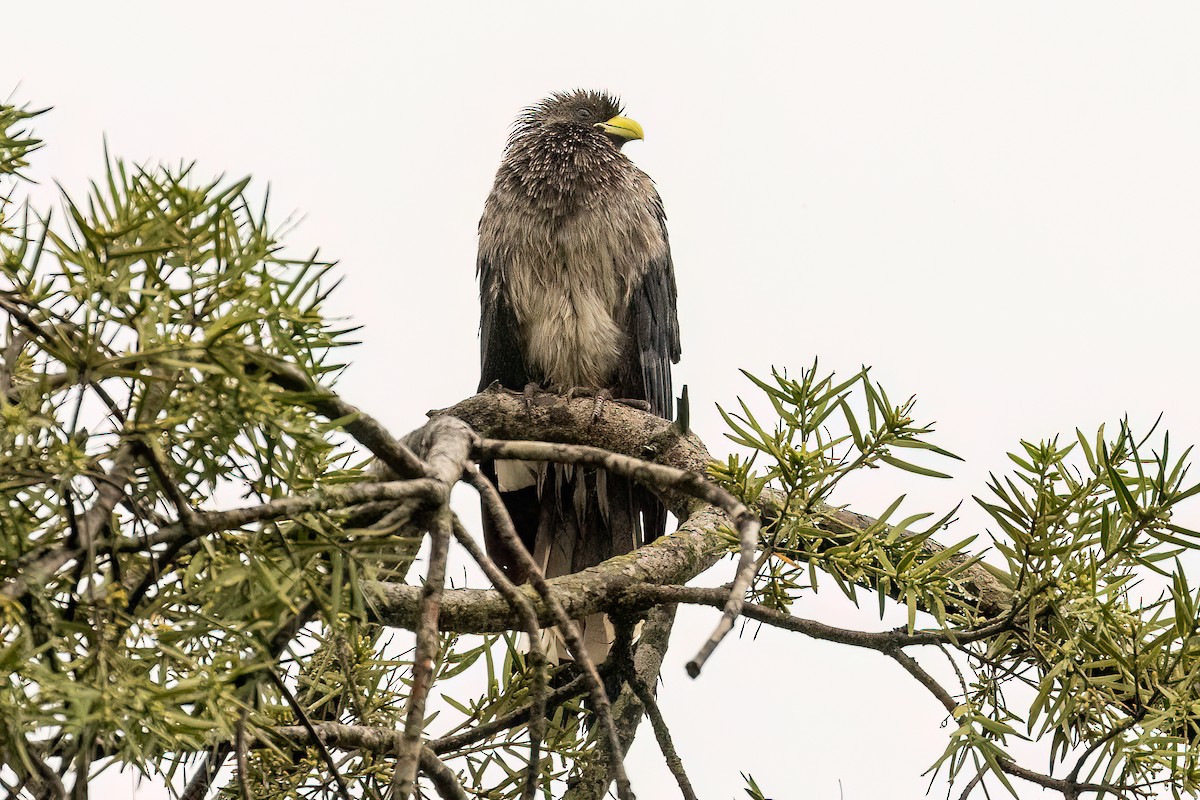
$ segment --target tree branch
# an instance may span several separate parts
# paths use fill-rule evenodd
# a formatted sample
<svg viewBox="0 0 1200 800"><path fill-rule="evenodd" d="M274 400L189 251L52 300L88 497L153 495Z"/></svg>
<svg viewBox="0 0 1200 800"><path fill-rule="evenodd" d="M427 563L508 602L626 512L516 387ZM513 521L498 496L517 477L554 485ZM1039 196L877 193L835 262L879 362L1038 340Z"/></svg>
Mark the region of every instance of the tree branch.
<svg viewBox="0 0 1200 800"><path fill-rule="evenodd" d="M586 570L546 581L550 593L573 620L611 608L613 599L632 586L648 583L675 583L687 581L713 565L728 552L727 541L714 532L726 521L725 515L710 506L703 506L676 531L650 544ZM470 633L500 632L518 627L520 622L505 598L496 590L454 589L445 592L439 623L443 630ZM386 626L414 629L417 622L420 591L418 587L386 582L374 582L370 612L373 620ZM536 591L526 585L518 588L532 603L542 626L554 625L554 617Z"/></svg>
<svg viewBox="0 0 1200 800"><path fill-rule="evenodd" d="M697 677L707 659L732 628L742 606L754 572L754 554L758 543L759 521L749 509L727 491L697 474L616 454L606 450L586 446L536 442L483 440L476 445L475 452L481 458L555 462L592 466L642 483L658 491L675 491L720 508L729 516L739 533L739 562L735 578L728 592L721 621L697 654L687 665L688 674L693 678Z"/></svg>
<svg viewBox="0 0 1200 800"><path fill-rule="evenodd" d="M419 765L425 719L425 704L432 681L439 644L438 619L441 598L445 582L448 548L451 535L448 511L442 511L431 530L431 550L428 567L422 587L420 622L417 631L412 680L409 688L404 729L397 746L397 754L392 783L394 795L401 800L407 800L415 790L416 776Z"/></svg>
<svg viewBox="0 0 1200 800"><path fill-rule="evenodd" d="M617 785L617 793L620 800L634 800L632 789L624 769L620 738L612 713L611 705L596 667L583 643L579 628L552 594L540 567L522 543L498 491L478 470L468 469L465 473L466 481L478 490L486 514L490 515L501 538L522 563L525 574L551 613L554 623L558 627L577 666L582 670L595 715L605 735L612 764L612 773Z"/></svg>
<svg viewBox="0 0 1200 800"><path fill-rule="evenodd" d="M528 410L522 398L503 392L485 391L446 409L430 412L435 417L452 416L464 421L482 437L511 440L529 440L591 446L669 466L698 475L706 475L712 458L705 446L694 434L683 435L672 422L617 404L608 404L599 419L593 420L594 402L584 399L567 400L555 395L550 402L533 404ZM999 617L1011 605L1012 593L984 564L971 564L958 576L960 586L947 610L967 611L987 617ZM872 517L843 508L821 504L815 507L819 525L835 533L854 534L875 527L885 537L890 529ZM668 487L660 494L670 512L680 519L687 519L696 500ZM778 491L765 491L755 510L765 523L776 519L783 509L784 496ZM946 547L929 538L921 544L930 554L942 551ZM956 567L968 561L970 557L961 553L946 560L947 567ZM651 580L655 583L681 583L685 580Z"/></svg>
<svg viewBox="0 0 1200 800"><path fill-rule="evenodd" d="M684 800L698 800L680 757L676 750L666 721L656 701L653 688L636 672L633 661L632 642L626 642L621 654L622 669L626 676L628 686L632 689L648 716L665 762L667 766L676 780Z"/></svg>
<svg viewBox="0 0 1200 800"><path fill-rule="evenodd" d="M647 616L634 655L634 669L640 679L651 685L657 682L668 646L675 617L675 605L656 606ZM613 754L608 749L598 749L569 783L569 788L561 800L601 800L606 796L614 774ZM632 690L625 685L613 705L613 715L621 743L620 757L624 756L632 745L643 715L643 707Z"/></svg>
<svg viewBox="0 0 1200 800"><path fill-rule="evenodd" d="M540 750L546 728L546 704L549 664L541 636L537 616L531 603L488 556L461 523L457 516L452 516L452 524L455 537L509 603L520 619L529 641L529 659L532 676L530 712L528 727L530 742L530 752L522 796L523 800L532 800L537 791L540 775Z"/></svg>
<svg viewBox="0 0 1200 800"><path fill-rule="evenodd" d="M299 400L306 403L329 421L340 421L340 427L391 469L398 478L417 478L425 475L425 466L414 452L392 436L388 430L373 417L361 411L330 390L313 382L299 367L261 352L256 359L256 365L268 373L275 384L286 390L300 395Z"/></svg>
<svg viewBox="0 0 1200 800"><path fill-rule="evenodd" d="M280 726L270 730L270 735L283 739L293 746L306 747L315 738L326 747L343 750L360 750L384 755L397 753L403 739L403 733L394 730L329 722L312 723L311 729L302 725ZM469 796L459 782L457 776L438 758L437 753L428 746L422 746L419 755L420 769L434 784L440 796L452 800L468 800ZM265 746L266 742L261 740L255 746Z"/></svg>

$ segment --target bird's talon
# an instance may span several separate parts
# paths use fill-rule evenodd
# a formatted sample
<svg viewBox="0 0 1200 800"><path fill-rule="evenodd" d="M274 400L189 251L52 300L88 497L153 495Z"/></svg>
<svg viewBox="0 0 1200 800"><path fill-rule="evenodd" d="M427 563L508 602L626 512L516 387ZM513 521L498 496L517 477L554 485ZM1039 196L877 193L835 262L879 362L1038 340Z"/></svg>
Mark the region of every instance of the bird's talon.
<svg viewBox="0 0 1200 800"><path fill-rule="evenodd" d="M591 420L592 424L597 423L600 419L602 412L604 403L607 398L607 392L599 391L595 394L593 411Z"/></svg>
<svg viewBox="0 0 1200 800"><path fill-rule="evenodd" d="M525 387L522 393L523 398L527 415L531 418L533 417L534 396L540 389L540 385L533 383L528 383Z"/></svg>

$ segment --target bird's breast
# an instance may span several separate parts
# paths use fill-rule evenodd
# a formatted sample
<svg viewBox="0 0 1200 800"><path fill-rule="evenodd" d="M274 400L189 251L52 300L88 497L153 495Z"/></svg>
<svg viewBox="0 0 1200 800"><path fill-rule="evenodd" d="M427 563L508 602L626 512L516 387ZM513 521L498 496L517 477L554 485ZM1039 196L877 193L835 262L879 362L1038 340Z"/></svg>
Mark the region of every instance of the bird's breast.
<svg viewBox="0 0 1200 800"><path fill-rule="evenodd" d="M649 178L618 156L584 171L573 180L564 170L562 158L541 153L542 160L525 153L522 169L503 167L480 224L481 255L500 268L500 286L516 316L523 353L531 377L559 390L575 387L605 388L613 385L626 345L630 302L653 260L667 258L661 220L652 199L657 198ZM556 168L536 169L543 162Z"/></svg>
<svg viewBox="0 0 1200 800"><path fill-rule="evenodd" d="M645 272L644 250L636 246L637 232L629 228L626 217L601 207L584 209L564 219L552 220L529 215L515 225L502 240L509 243L504 272L504 288L521 330L525 359L533 374L557 390L579 387L611 387L626 343L625 318L632 291Z"/></svg>

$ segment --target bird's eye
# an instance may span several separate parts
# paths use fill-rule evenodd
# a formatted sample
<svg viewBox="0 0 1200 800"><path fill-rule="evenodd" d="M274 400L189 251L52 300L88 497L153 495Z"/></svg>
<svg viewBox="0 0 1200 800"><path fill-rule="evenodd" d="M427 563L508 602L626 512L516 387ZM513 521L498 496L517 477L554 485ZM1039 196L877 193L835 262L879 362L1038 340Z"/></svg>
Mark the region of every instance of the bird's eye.
<svg viewBox="0 0 1200 800"><path fill-rule="evenodd" d="M587 121L591 119L593 115L593 113L590 109L586 108L579 108L576 112L576 118L582 121Z"/></svg>

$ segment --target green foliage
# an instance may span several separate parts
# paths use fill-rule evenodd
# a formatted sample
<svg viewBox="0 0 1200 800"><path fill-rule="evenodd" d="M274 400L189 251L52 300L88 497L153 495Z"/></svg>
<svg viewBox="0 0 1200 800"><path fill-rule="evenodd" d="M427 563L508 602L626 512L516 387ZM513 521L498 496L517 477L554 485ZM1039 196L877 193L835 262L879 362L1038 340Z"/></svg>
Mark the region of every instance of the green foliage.
<svg viewBox="0 0 1200 800"><path fill-rule="evenodd" d="M743 400L737 413L720 410L731 431L726 437L752 452L746 457L734 454L711 470L713 476L739 494L746 503L756 503L767 489L778 494L778 502L787 512L767 521L763 528L760 566L753 583L754 600L785 612L805 590L817 590L820 576L828 576L849 599L856 600L859 587L878 589L881 607L885 596L899 597L909 604L911 625L918 607L936 609L944 616L958 577L972 562L953 558L971 542L970 538L936 551L925 546L930 536L951 521L953 511L915 531L914 526L933 515L923 513L892 522L903 497L882 513L876 525L856 529L839 522L830 498L844 479L860 470L890 467L925 476L946 477L943 473L895 456L897 449L922 450L944 457L957 457L925 439L933 428L913 423L913 399L893 406L883 388L871 382L865 369L847 380L835 383L833 374L819 377L816 365L795 379L776 371L769 382L746 374L770 401L778 419L763 425ZM866 408L855 412L853 404L860 399Z"/></svg>
<svg viewBox="0 0 1200 800"><path fill-rule="evenodd" d="M260 366L270 360L286 361L327 384L336 378L334 355L350 333L331 324L322 313L329 263L285 256L263 210L251 208L246 181L198 182L191 168L141 168L112 160L103 179L83 200L65 199L65 226L29 221L0 235L0 304L5 327L0 367L0 564L7 590L19 579L28 592L0 597L0 748L21 773L35 773L37 760L92 746L146 770L163 769L231 734L245 711L253 730L280 701L265 679L278 654L271 639L294 621L309 598L321 608L328 631L311 633L319 649L327 637L370 637L356 628L365 614L360 582L388 562L411 560L413 546L392 536L345 535L340 514L320 512L204 536L188 536L186 513L214 506L214 496L262 501L363 479L329 424L307 408L302 396L281 391ZM37 142L14 127L32 115L6 107L0 111L0 167L12 174ZM60 554L78 560L73 570L39 569ZM380 680L370 680L361 701L379 696ZM127 483L120 505L104 500ZM44 741L38 753L25 744Z"/></svg>
<svg viewBox="0 0 1200 800"><path fill-rule="evenodd" d="M44 113L46 109L31 111L26 107L17 107L0 102L0 176L20 176L20 171L28 165L26 157L41 146L41 141L33 137L24 126L26 121Z"/></svg>
<svg viewBox="0 0 1200 800"><path fill-rule="evenodd" d="M746 784L745 791L748 796L753 800L769 800L757 784L752 775L748 773L742 773L742 777Z"/></svg>
<svg viewBox="0 0 1200 800"><path fill-rule="evenodd" d="M523 709L531 702L532 675L516 634L506 634L500 637L503 647L493 648L497 637L491 637L473 652L482 657L485 690L478 698L462 701L444 692L441 698L461 715L460 720L446 730L445 736L455 736ZM460 750L451 764L468 776L467 784L475 787L479 797L494 800L519 796L529 757L527 727L521 724L500 731ZM584 731L581 727L581 715L584 711L577 697L548 708L541 769L541 793L547 800L561 793L564 781L575 763L586 758L596 744L597 730ZM560 675L559 680L565 680L570 673L569 664ZM465 669L465 662L456 672ZM496 660L499 652L504 658Z"/></svg>
<svg viewBox="0 0 1200 800"><path fill-rule="evenodd" d="M245 774L222 790L237 797L243 780L257 798L336 795L340 792L322 750L274 740L269 731L306 720L397 729L412 680L411 651L367 620L371 579L403 580L421 542L405 525L363 526L356 507L294 513L198 533L188 527L199 513L323 493L373 478L339 433L342 420L327 421L311 410L310 395L280 388L270 367L284 361L315 385L333 386L341 368L335 357L353 333L324 315L332 263L287 255L268 221L265 198L253 204L249 181L197 180L193 166L149 168L107 158L104 177L82 200L65 196L62 224L24 212L22 224L0 232L0 639L0 756L31 792L48 770L81 758L75 774L119 761L168 777L241 730L249 742ZM509 713L529 700L528 676L509 636L508 660L495 664L494 639L445 637L435 668L437 687L484 661L489 687L477 701L443 695L447 707L467 715L452 731ZM512 796L529 752L520 724L445 758L486 798ZM576 704L564 703L551 719L541 765L547 788L587 749ZM355 796L384 796L390 789L394 757L361 750L338 757L340 778ZM33 114L0 105L0 174L13 180L38 142L20 128Z"/></svg>
<svg viewBox="0 0 1200 800"><path fill-rule="evenodd" d="M242 776L256 798L331 796L337 792L325 751L271 739L270 730L306 719L396 730L412 678L411 652L369 622L368 580L404 577L420 543L399 527L363 528L354 508L305 511L198 532L194 515L235 504L312 496L371 479L332 423L311 410L312 395L281 389L269 367L284 362L323 387L335 383L350 334L323 314L332 263L287 256L246 181L199 181L191 166L148 168L106 158L104 179L81 199L64 198L65 220L11 212L28 155L41 144L25 128L36 112L0 104L0 207L0 580L0 754L26 787L77 761L77 773L116 761L171 775L194 756L243 733L255 743ZM855 524L837 497L848 476L876 468L945 479L929 460L956 457L928 440L933 428L913 421L914 399L895 404L864 370L841 382L814 367L798 375L748 376L774 411L766 423L744 402L724 414L730 440L745 451L711 467L711 474L748 503L768 506L750 599L789 612L826 580L855 602L864 590L905 605L910 633L933 621L923 640L956 649L959 680L946 750L935 766L955 777L988 768L1006 785L1007 743L1013 738L1045 739L1053 763L1073 763L1075 777L1144 791L1164 783L1175 795L1200 793L1196 751L1200 729L1200 594L1181 566L1196 547L1197 534L1173 521L1177 506L1200 491L1186 482L1188 452L1172 458L1167 435L1155 449L1122 421L1116 434L1020 445L1012 475L992 476L980 505L994 522L991 551L966 555L975 536L944 546L931 540L956 514L900 516L901 496L870 525ZM433 667L442 706L426 722L453 736L521 710L530 698L530 676L514 638L445 636ZM498 799L517 795L528 754L528 730L515 724L443 755L477 796ZM540 765L545 798L596 748L596 731L582 730L578 702L552 707ZM384 796L392 780L391 757L358 749L339 757L338 772L353 796ZM970 580L985 569L1009 595L1002 608L981 606ZM487 687L474 699L458 682L481 673ZM747 795L765 797L747 774Z"/></svg>
<svg viewBox="0 0 1200 800"><path fill-rule="evenodd" d="M1115 437L1076 435L1076 442L1021 443L1021 451L1008 456L1018 469L1010 476L991 476L988 499L975 498L996 525L993 551L967 559L962 554L970 538L944 548L930 546L929 536L949 523L954 512L915 528L929 513L890 522L903 497L883 512L878 523L861 530L847 525L833 500L834 489L855 470L887 466L922 476L946 477L935 470L895 457L896 447L953 457L924 438L932 429L912 423L913 400L897 405L862 372L839 384L813 367L796 380L776 371L770 381L748 376L771 402L779 420L764 426L743 401L738 414L723 411L731 440L751 451L713 467L713 474L749 503L769 497L782 511L764 526L754 589L758 602L788 611L826 575L852 600L863 587L876 591L882 615L886 596L907 604L909 632L915 630L919 611L929 614L944 644L957 647L960 684L948 746L936 765L955 777L966 768L991 770L1012 790L1001 764L1009 760L1003 745L1012 737L1047 740L1052 763L1070 763L1077 779L1146 792L1163 785L1177 795L1200 793L1196 748L1200 743L1200 593L1189 582L1180 559L1196 548L1199 534L1172 521L1177 505L1200 492L1200 485L1186 486L1189 450L1172 459L1167 434L1154 449L1123 421ZM1007 607L986 616L959 587L968 569L986 555L985 568L1011 593Z"/></svg>
<svg viewBox="0 0 1200 800"><path fill-rule="evenodd" d="M1179 558L1198 547L1200 533L1171 522L1176 505L1200 492L1200 485L1185 486L1189 450L1172 460L1169 435L1164 434L1157 449L1147 445L1153 432L1139 438L1124 421L1109 441L1102 426L1093 438L1076 431L1076 441L1061 447L1057 440L1022 446L1022 452L1009 455L1018 468L1012 477L990 479L991 500L978 500L999 528L993 539L1008 568L999 572L1014 592L1014 625L975 650L984 678L965 698L968 706L997 720L1006 715L1025 723L1027 733L1040 739L1048 734L1053 757L1066 758L1075 747L1094 748L1096 758L1082 776L1106 783L1138 784L1168 776L1172 790L1194 795L1200 788L1200 769L1195 754L1200 738L1200 657L1196 596ZM1000 687L1014 680L1035 690L1027 707L1013 708Z"/></svg>

